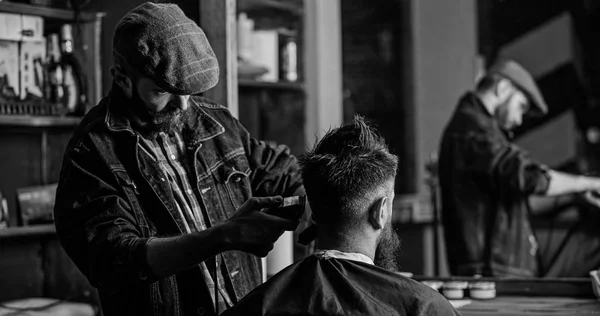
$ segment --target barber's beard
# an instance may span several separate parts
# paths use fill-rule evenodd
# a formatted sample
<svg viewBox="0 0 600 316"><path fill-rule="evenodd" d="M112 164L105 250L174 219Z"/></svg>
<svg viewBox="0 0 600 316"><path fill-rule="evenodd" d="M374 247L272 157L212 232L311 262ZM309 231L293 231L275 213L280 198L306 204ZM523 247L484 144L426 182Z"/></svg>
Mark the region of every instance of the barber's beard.
<svg viewBox="0 0 600 316"><path fill-rule="evenodd" d="M154 138L158 133L163 132L171 135L182 131L184 124L184 111L171 105L167 105L162 111L158 112L150 111L144 104L135 86L132 92L131 107L136 117L134 120L140 133L145 137Z"/></svg>
<svg viewBox="0 0 600 316"><path fill-rule="evenodd" d="M395 230L392 227L390 222L383 230L376 250L374 262L375 265L393 272L398 272L400 268L398 260L400 252L401 245L401 241Z"/></svg>

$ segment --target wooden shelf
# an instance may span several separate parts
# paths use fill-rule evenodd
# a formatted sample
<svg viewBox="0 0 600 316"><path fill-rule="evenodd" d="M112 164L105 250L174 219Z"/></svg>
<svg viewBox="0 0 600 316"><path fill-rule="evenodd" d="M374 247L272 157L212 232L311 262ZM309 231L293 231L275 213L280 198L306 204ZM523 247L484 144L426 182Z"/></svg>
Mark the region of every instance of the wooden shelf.
<svg viewBox="0 0 600 316"><path fill-rule="evenodd" d="M0 1L0 12L12 13L19 14L39 16L46 18L68 21L75 21L75 12L71 10L54 8L38 5L34 5L4 1ZM96 20L104 15L103 13L80 12L79 21L84 22L91 22Z"/></svg>
<svg viewBox="0 0 600 316"><path fill-rule="evenodd" d="M74 127L78 125L82 118L76 117L65 117L43 116L17 115L0 115L0 126L10 126L33 127Z"/></svg>
<svg viewBox="0 0 600 316"><path fill-rule="evenodd" d="M280 89L289 90L304 91L304 84L299 82L276 82L260 81L248 79L238 79L238 87L248 88L269 89Z"/></svg>
<svg viewBox="0 0 600 316"><path fill-rule="evenodd" d="M41 224L37 225L14 227L0 228L0 239L5 238L10 238L31 236L52 235L56 234L55 225L53 224Z"/></svg>
<svg viewBox="0 0 600 316"><path fill-rule="evenodd" d="M271 10L280 11L288 13L299 16L303 14L303 10L301 6L296 5L280 1L272 0L238 0L237 4L238 6L238 11L251 13L266 10Z"/></svg>

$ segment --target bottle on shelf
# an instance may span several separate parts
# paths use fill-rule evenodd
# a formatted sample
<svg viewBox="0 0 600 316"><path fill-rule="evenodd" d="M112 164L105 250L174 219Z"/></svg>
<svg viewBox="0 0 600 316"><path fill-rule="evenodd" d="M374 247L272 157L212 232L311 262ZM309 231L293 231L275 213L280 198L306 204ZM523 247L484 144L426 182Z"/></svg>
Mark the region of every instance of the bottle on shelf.
<svg viewBox="0 0 600 316"><path fill-rule="evenodd" d="M283 29L279 31L279 79L283 81L292 82L296 82L298 79L298 50L296 36L293 31Z"/></svg>
<svg viewBox="0 0 600 316"><path fill-rule="evenodd" d="M73 115L80 116L84 114L87 101L86 90L86 78L81 65L74 53L74 47L72 25L68 24L64 24L61 28L61 58L60 62L63 70L63 88L65 93L63 103L67 111L68 115Z"/></svg>
<svg viewBox="0 0 600 316"><path fill-rule="evenodd" d="M64 95L63 80L64 82L63 69L60 62L61 58L61 55L59 47L59 39L58 34L50 34L47 39L47 64L46 68L48 80L45 89L45 96L48 101L54 104L63 104Z"/></svg>

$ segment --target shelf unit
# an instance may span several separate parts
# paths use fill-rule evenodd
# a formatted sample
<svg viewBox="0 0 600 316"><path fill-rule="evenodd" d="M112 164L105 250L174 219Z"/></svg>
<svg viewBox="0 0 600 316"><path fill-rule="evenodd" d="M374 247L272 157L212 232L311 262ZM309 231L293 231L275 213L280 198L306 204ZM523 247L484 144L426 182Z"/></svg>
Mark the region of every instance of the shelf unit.
<svg viewBox="0 0 600 316"><path fill-rule="evenodd" d="M48 235L55 235L56 233L55 224L38 224L40 225L20 226L16 227L12 227L0 228L0 239L12 238L23 237L34 237Z"/></svg>
<svg viewBox="0 0 600 316"><path fill-rule="evenodd" d="M8 203L8 227L0 228L0 264L3 268L0 272L1 284L10 284L10 287L0 287L0 302L26 297L85 298L99 305L96 291L68 257L57 238L54 223L21 226L17 195L17 190L20 188L51 184L58 181L65 150L75 128L83 118L78 117L23 114L1 114L0 120L0 190ZM60 27L66 23L73 24L74 52L80 62L87 79L87 100L89 105L94 105L99 102L102 90L102 74L100 64L100 47L103 13L86 11L76 13L72 10L5 1L0 1L0 12L42 17L44 21L44 36L61 31ZM4 102L2 106L13 106Z"/></svg>
<svg viewBox="0 0 600 316"><path fill-rule="evenodd" d="M105 15L102 13L80 12L78 17L73 10L53 8L44 6L19 3L12 2L0 1L0 12L30 15L38 16L51 19L66 21L74 21L78 18L79 22L92 22Z"/></svg>
<svg viewBox="0 0 600 316"><path fill-rule="evenodd" d="M74 53L81 63L83 71L85 72L87 80L87 86L88 106L97 104L100 101L102 89L101 82L102 76L100 62L100 42L102 19L106 14L103 12L95 12L81 11L77 13L73 10L5 1L0 1L0 13L8 13L44 17L45 29L45 33L57 33L61 24L70 23L74 25L73 29L75 42Z"/></svg>
<svg viewBox="0 0 600 316"><path fill-rule="evenodd" d="M237 4L238 8L238 12L243 12L254 13L259 11L270 10L293 14L293 15L300 16L303 14L303 10L302 6L291 3L281 1L271 0L238 0Z"/></svg>
<svg viewBox="0 0 600 316"><path fill-rule="evenodd" d="M276 82L263 81L248 79L238 79L238 83L239 87L246 88L272 89L294 90L299 91L304 91L304 84L299 82L282 82L284 81Z"/></svg>
<svg viewBox="0 0 600 316"><path fill-rule="evenodd" d="M237 0L237 13L246 13L248 17L254 21L254 30L276 30L280 33L284 30L289 30L294 33L297 46L297 63L298 81L290 82L284 80L272 82L242 77L237 77L238 108L240 121L255 138L287 145L294 154L300 154L305 148L304 130L305 126L306 92L306 86L304 82L304 68L303 59L306 44L310 45L313 43L304 43L303 37L304 31L304 1L296 0ZM238 51L230 51L237 57ZM228 39L232 42L236 39Z"/></svg>
<svg viewBox="0 0 600 316"><path fill-rule="evenodd" d="M82 117L21 114L1 114L0 122L0 158L3 162L0 166L0 191L8 199L9 227L16 227L19 221L16 200L16 189L24 187L49 184L57 182L64 152L73 130L81 121ZM61 26L67 23L73 24L74 48L75 55L80 61L87 80L87 88L86 92L89 106L99 103L101 90L100 44L102 25L103 12L95 12L85 11L77 12L73 10L6 1L0 1L0 12L4 13L28 15L41 17L44 21L44 36L53 33L58 33Z"/></svg>
<svg viewBox="0 0 600 316"><path fill-rule="evenodd" d="M0 126L23 127L75 127L80 123L81 119L80 117L72 117L50 116L42 116L20 115L0 115Z"/></svg>

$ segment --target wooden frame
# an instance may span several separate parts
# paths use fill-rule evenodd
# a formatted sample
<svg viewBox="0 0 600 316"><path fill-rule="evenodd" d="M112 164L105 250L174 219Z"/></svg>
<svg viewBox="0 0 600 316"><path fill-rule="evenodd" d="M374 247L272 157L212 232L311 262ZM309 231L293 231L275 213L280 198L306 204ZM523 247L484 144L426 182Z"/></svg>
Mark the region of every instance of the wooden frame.
<svg viewBox="0 0 600 316"><path fill-rule="evenodd" d="M305 0L305 37L304 42L308 43L305 56L305 82L307 99L306 110L305 140L308 147L312 147L316 140L324 135L326 131L342 124L343 111L342 106L342 88L341 41L341 17L340 0Z"/></svg>
<svg viewBox="0 0 600 316"><path fill-rule="evenodd" d="M228 107L229 111L236 117L238 116L238 102L237 61L237 41L232 39L237 38L236 17L236 0L203 0L199 2L199 23L201 27L205 32L210 43L219 61L220 70L219 83L213 88L203 93L206 97L215 101Z"/></svg>

